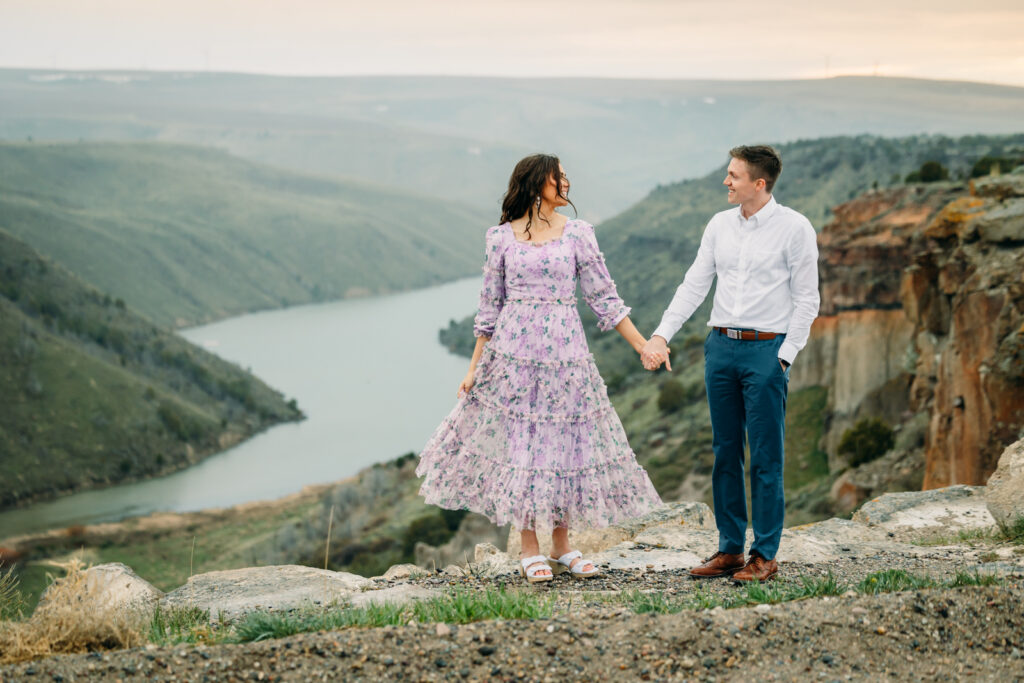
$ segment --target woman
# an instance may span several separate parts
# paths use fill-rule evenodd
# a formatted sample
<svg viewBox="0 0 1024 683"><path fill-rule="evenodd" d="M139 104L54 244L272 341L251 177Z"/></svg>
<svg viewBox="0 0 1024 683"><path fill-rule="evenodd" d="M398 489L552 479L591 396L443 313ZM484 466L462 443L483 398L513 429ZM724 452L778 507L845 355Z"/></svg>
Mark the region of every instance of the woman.
<svg viewBox="0 0 1024 683"><path fill-rule="evenodd" d="M574 296L579 281L585 300L597 316L600 330L616 329L639 354L646 341L635 328L607 270L591 225L556 213L568 200L569 182L557 157L533 154L515 165L503 203L500 224L487 230L485 276L473 329L477 341L467 374L459 386L457 405L435 432L422 453L417 475L425 477L420 492L428 503L449 509L465 509L483 514L498 525L512 524L520 530L522 542L521 573L532 583L550 581L555 573L569 572L575 578L595 577L599 570L569 546L568 527L602 527L646 512L662 503L644 470L638 465L586 343ZM552 558L540 556L536 529L552 529Z"/></svg>

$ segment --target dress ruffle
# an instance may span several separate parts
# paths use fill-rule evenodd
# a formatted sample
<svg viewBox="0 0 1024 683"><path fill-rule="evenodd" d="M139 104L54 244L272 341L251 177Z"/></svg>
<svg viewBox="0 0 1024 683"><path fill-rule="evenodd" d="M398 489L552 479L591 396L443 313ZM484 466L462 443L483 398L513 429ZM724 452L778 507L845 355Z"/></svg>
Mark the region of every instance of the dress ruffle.
<svg viewBox="0 0 1024 683"><path fill-rule="evenodd" d="M484 515L498 525L511 524L520 529L568 527L576 528L601 527L644 514L661 503L645 471L638 465L591 356L568 361L549 361L520 358L485 347L472 391L460 401L435 432L422 453L417 475L426 477L420 491L428 503L451 509L466 509Z"/></svg>

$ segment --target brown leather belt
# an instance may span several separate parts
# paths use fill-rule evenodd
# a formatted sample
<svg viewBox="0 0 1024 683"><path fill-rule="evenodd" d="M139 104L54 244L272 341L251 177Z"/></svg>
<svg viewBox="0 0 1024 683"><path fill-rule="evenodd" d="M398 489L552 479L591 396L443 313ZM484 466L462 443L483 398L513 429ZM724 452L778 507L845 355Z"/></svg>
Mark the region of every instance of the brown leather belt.
<svg viewBox="0 0 1024 683"><path fill-rule="evenodd" d="M747 330L719 327L712 328L718 332L725 335L731 339L756 341L761 340L771 340L780 335L778 333L764 332L753 330Z"/></svg>

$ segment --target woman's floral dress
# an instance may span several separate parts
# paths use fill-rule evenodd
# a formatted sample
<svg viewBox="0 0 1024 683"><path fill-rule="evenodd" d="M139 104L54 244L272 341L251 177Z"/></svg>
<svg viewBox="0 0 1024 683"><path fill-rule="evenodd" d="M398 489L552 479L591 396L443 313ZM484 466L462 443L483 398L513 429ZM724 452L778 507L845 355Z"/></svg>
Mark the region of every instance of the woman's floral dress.
<svg viewBox="0 0 1024 683"><path fill-rule="evenodd" d="M449 509L466 509L484 515L498 525L513 524L517 529L603 527L647 512L662 503L644 470L637 463L586 342L575 300L577 281L602 330L611 330L631 311L618 296L590 224L569 219L560 238L537 244L518 241L508 223L489 228L486 239L486 262L474 335L491 337L477 365L473 386L443 421L422 451L416 474L425 478L420 491L428 503Z"/></svg>

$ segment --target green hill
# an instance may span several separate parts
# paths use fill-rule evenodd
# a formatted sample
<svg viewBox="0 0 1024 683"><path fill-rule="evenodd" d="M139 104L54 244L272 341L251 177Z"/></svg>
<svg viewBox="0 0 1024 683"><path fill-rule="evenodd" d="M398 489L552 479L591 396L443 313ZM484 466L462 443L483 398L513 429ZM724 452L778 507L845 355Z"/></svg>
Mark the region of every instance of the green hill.
<svg viewBox="0 0 1024 683"><path fill-rule="evenodd" d="M280 421L300 419L298 408L251 375L133 313L122 300L100 292L0 228L0 508L69 491L149 477L178 470Z"/></svg>
<svg viewBox="0 0 1024 683"><path fill-rule="evenodd" d="M0 227L160 324L183 326L261 309L422 287L479 271L480 236L493 217L448 200L460 198L456 187L444 201L368 185L303 175L254 164L215 150L154 143L0 144Z"/></svg>

